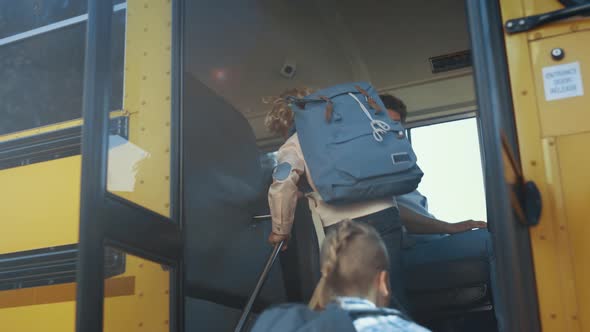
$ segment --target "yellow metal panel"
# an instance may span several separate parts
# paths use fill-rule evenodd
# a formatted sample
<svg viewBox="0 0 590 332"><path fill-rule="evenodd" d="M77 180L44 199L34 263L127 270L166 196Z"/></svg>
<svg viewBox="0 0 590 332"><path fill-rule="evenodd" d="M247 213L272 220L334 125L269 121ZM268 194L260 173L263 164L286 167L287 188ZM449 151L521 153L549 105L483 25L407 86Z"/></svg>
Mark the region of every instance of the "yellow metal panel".
<svg viewBox="0 0 590 332"><path fill-rule="evenodd" d="M145 331L156 332L169 332L169 272L164 270L161 265L127 254L126 263L126 272L122 275L105 281L106 292L104 318L104 332L112 332ZM59 285L68 294L40 291L42 287L18 290L30 294L24 296L12 297L10 293L0 292L0 302L12 301L13 307L0 309L0 320L3 331L36 332L40 331L57 332L73 332L75 319L75 301L30 305L31 299L37 303L65 300L64 296L72 297L73 284L68 285Z"/></svg>
<svg viewBox="0 0 590 332"><path fill-rule="evenodd" d="M130 130L129 141L149 153L149 157L137 164L136 185L132 192L115 192L119 195L165 216L169 216L170 184L170 137L171 105L171 22L172 16L170 0L138 1L128 1L126 30L124 101L124 110L129 112Z"/></svg>
<svg viewBox="0 0 590 332"><path fill-rule="evenodd" d="M574 278L574 268L567 229L559 229L564 217L561 212L559 167L554 161L558 157L547 139L543 145L537 91L535 87L535 78L531 58L529 41L525 33L505 36L510 78L523 171L525 178L536 182L543 197L543 212L539 225L530 229L542 327L544 331L580 331L580 327L578 317L585 313L578 313L576 289L572 282ZM553 5L550 1L526 0L517 1L509 0L500 0L503 21L550 10Z"/></svg>
<svg viewBox="0 0 590 332"><path fill-rule="evenodd" d="M540 277L536 279L542 324L544 331L561 331L564 323L565 311L559 287L554 287L560 283L560 272L558 266L558 260L551 216L553 212L549 203L547 186L544 180L545 174L544 155L539 141L540 135L540 130L537 124L539 120L536 111L536 99L532 87L534 86L530 69L528 49L526 35L507 36L506 41L513 99L516 112L515 116L516 120L524 174L529 179L536 181L543 196L544 211L540 221L540 225L531 229L531 236L534 262L536 275ZM517 15L505 13L514 8L509 6L510 0L502 2L504 15L504 19L520 16L523 12L517 11Z"/></svg>
<svg viewBox="0 0 590 332"><path fill-rule="evenodd" d="M579 310L582 330L586 331L590 330L590 287L586 286L590 279L590 242L587 238L590 234L590 182L590 154L587 149L590 145L590 133L566 136L557 138L557 147L561 171L564 205L565 223L559 227L565 227L569 234L574 262L575 280Z"/></svg>
<svg viewBox="0 0 590 332"><path fill-rule="evenodd" d="M161 265L131 255L127 255L127 270L125 275L136 275L136 283L135 294L132 296L114 297L105 299L104 310L104 331L111 332L142 331L165 332L169 332L169 309L170 305L169 284L169 272L164 270Z"/></svg>
<svg viewBox="0 0 590 332"><path fill-rule="evenodd" d="M590 51L590 31L584 31L530 42L530 49L537 93L538 106L541 124L541 132L544 137L564 135L590 131L590 113L587 108L590 103L590 62L588 58ZM573 97L564 99L547 101L545 97L542 68L574 62L579 62L585 85L586 92L584 96ZM550 54L552 49L558 47L565 50L565 58L560 61L553 60Z"/></svg>
<svg viewBox="0 0 590 332"><path fill-rule="evenodd" d="M68 302L53 304L39 305L24 307L0 309L0 319L2 331L35 332L43 331L48 332L73 332L75 329L75 302Z"/></svg>
<svg viewBox="0 0 590 332"><path fill-rule="evenodd" d="M0 308L9 308L29 306L42 304L46 304L75 301L76 295L76 283L67 283L63 284L11 290L0 291ZM128 277L116 277L106 280L104 293L106 297L126 296L135 294L135 276Z"/></svg>
<svg viewBox="0 0 590 332"><path fill-rule="evenodd" d="M552 212L551 218L553 229L552 239L553 251L545 253L548 255L555 255L554 259L558 265L558 270L560 274L559 284L554 285L555 290L559 290L566 319L562 322L567 326L566 330L571 331L580 330L579 320L579 309L577 305L577 286L575 282L575 262L572 256L571 231L568 227L567 219L565 211L565 200L563 195L562 172L560 168L560 160L555 138L549 138L542 141L544 149L544 163L546 167L546 179L547 191L545 200L551 205L549 210ZM554 315L549 317L555 320Z"/></svg>
<svg viewBox="0 0 590 332"><path fill-rule="evenodd" d="M529 1L525 2L524 9L524 15L529 16L552 11L557 10L564 7L556 0L539 0L535 1Z"/></svg>
<svg viewBox="0 0 590 332"><path fill-rule="evenodd" d="M0 193L0 209L2 230L0 234L0 254L70 244L78 242L79 200L80 188L80 155L26 166L0 170L0 182L2 186Z"/></svg>
<svg viewBox="0 0 590 332"><path fill-rule="evenodd" d="M129 141L149 153L149 157L137 164L136 185L132 192L114 192L123 197L165 216L169 216L170 202L171 80L171 62L172 12L170 0L157 0L147 1L129 0L127 10L125 60L124 109L129 115ZM170 284L169 273L160 265L128 254L127 274L137 276L136 294L132 297L105 298L104 316L105 320L105 331L144 331L165 332L169 331Z"/></svg>
<svg viewBox="0 0 590 332"><path fill-rule="evenodd" d="M590 30L590 20L579 18L575 18L571 20L566 20L549 25L544 26L534 29L527 33L529 40L535 40L557 36L579 31L585 31Z"/></svg>

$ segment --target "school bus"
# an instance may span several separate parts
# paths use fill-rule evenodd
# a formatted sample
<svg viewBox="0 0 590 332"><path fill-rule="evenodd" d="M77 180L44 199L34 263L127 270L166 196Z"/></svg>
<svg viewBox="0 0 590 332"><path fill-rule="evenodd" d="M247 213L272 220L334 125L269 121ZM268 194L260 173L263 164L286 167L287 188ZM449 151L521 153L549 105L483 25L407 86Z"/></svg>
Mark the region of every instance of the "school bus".
<svg viewBox="0 0 590 332"><path fill-rule="evenodd" d="M307 302L319 276L317 240L307 204L299 202L290 246L271 267L259 297L248 303L271 249L265 241L271 229L266 195L280 140L263 129L267 98L295 85L320 88L344 82L369 81L383 93L398 95L408 106L407 132L426 175L418 189L428 197L432 214L449 221L477 218L488 221L489 243L477 248L460 248L457 259L440 260L434 251L426 264L413 264L410 253L403 262L413 318L435 331L590 331L590 290L583 285L589 274L586 216L590 215L590 178L588 94L590 39L590 3L584 0L352 1L348 0L254 1L113 0L0 1L0 222L0 327L7 331L247 331L261 310L282 302Z"/></svg>

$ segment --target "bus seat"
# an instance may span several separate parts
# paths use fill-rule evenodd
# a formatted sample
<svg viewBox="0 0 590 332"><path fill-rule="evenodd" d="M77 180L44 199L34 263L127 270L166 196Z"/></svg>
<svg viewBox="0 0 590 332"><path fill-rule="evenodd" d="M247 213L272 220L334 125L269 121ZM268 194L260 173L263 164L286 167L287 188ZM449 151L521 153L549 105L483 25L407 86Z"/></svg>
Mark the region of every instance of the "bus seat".
<svg viewBox="0 0 590 332"><path fill-rule="evenodd" d="M491 302L489 255L489 234L485 228L459 234L441 237L417 245L411 248L403 250L405 284L412 311L419 317L426 317L433 314L440 315L489 306ZM287 297L290 302L308 302L320 276L320 258L316 235L307 201L303 199L298 202L289 249L281 254L280 261L286 287Z"/></svg>
<svg viewBox="0 0 590 332"><path fill-rule="evenodd" d="M254 223L253 218L257 213L258 201L265 199L268 183L260 164L260 154L254 134L248 121L228 102L198 80L189 72L185 72L184 78L183 119L183 174L183 223L185 235L185 290L189 297L238 309L242 308L253 289L271 249L266 240L271 230L270 223ZM273 268L256 304L257 308L286 301L281 271L277 263Z"/></svg>
<svg viewBox="0 0 590 332"><path fill-rule="evenodd" d="M414 312L451 311L456 311L489 305L490 301L490 242L489 232L485 229L478 229L425 242L403 250L404 268L404 275L407 294Z"/></svg>

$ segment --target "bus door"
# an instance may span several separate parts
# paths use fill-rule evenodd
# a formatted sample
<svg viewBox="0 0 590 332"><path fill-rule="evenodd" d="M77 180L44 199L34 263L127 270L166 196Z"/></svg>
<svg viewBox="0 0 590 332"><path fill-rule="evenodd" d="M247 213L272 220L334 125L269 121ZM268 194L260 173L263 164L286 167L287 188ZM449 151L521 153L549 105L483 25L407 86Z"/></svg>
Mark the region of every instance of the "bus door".
<svg viewBox="0 0 590 332"><path fill-rule="evenodd" d="M131 0L126 2L126 20L123 91L111 91L111 78L113 1L89 0L86 56L84 77L82 163L79 272L77 278L77 315L76 330L85 332L145 330L152 331L179 331L182 326L183 299L182 294L182 242L180 223L179 187L178 100L176 81L178 74L178 43L175 38L178 25L178 1L146 1ZM128 120L128 131L125 135L113 134L109 127L109 99L112 93L123 93L123 114ZM110 263L103 260L105 250L116 250L125 259L125 272L114 278L104 277L105 267Z"/></svg>
<svg viewBox="0 0 590 332"><path fill-rule="evenodd" d="M589 248L587 242L590 188L590 178L587 171L590 163L586 150L590 141L589 130L588 95L583 86L590 76L588 57L590 39L589 2L572 0L511 0L489 1L468 0L467 2L485 157L488 213L497 216L494 230L495 268L495 300L501 331L586 331L590 325L590 291L585 285L588 273Z"/></svg>

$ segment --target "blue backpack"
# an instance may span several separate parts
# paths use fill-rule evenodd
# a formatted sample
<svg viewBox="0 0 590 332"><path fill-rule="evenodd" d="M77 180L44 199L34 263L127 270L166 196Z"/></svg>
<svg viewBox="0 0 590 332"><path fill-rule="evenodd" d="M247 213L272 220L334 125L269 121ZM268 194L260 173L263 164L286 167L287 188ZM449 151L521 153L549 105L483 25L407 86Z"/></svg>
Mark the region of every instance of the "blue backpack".
<svg viewBox="0 0 590 332"><path fill-rule="evenodd" d="M323 200L330 204L343 204L401 195L415 190L420 182L423 174L417 164L417 159L407 138L400 122L394 121L387 115L387 111L376 90L369 83L349 83L327 88L300 99L292 97L287 98L294 113L295 126L310 176Z"/></svg>

